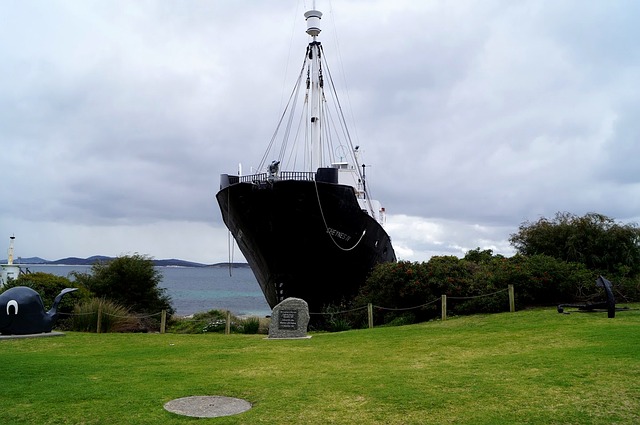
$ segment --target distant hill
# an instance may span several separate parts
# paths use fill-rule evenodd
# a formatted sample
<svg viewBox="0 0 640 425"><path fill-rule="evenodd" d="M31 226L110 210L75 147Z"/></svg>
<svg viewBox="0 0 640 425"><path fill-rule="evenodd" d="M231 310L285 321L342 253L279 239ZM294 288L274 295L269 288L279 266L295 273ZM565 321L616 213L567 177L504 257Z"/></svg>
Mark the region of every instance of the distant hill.
<svg viewBox="0 0 640 425"><path fill-rule="evenodd" d="M43 259L39 257L32 257L24 258L20 257L22 258L14 259L14 263L17 264L42 264L47 263L47 260ZM0 263L5 264L7 264L8 260L6 259L2 259L4 260L0 260Z"/></svg>
<svg viewBox="0 0 640 425"><path fill-rule="evenodd" d="M102 256L92 256L87 258L69 257L53 261L47 261L43 264L52 265L92 265L99 261L107 261L113 259L112 257Z"/></svg>
<svg viewBox="0 0 640 425"><path fill-rule="evenodd" d="M199 263L176 259L165 259L163 260L154 260L154 264L157 266L163 266L184 267L203 267L206 265Z"/></svg>
<svg viewBox="0 0 640 425"><path fill-rule="evenodd" d="M250 266L246 263L218 263L210 265L206 267L217 268L227 268L230 266L233 268L249 268Z"/></svg>
<svg viewBox="0 0 640 425"><path fill-rule="evenodd" d="M99 261L106 261L113 260L114 257L96 255L87 258L69 257L53 261L46 260L39 257L35 257L19 258L14 260L14 264L31 264L54 265L69 265L73 266L84 265L90 266ZM177 259L164 259L160 260L153 260L155 266L170 267L201 267L228 268L230 264L232 268L247 268L250 266L246 263L225 263L205 264ZM0 260L0 264L6 264L8 259Z"/></svg>

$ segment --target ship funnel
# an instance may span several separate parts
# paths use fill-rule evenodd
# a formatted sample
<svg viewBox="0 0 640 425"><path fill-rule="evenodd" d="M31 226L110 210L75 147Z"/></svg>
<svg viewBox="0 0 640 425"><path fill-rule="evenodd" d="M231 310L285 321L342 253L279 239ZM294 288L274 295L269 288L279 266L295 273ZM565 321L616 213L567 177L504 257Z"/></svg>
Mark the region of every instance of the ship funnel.
<svg viewBox="0 0 640 425"><path fill-rule="evenodd" d="M319 28L322 12L315 10L312 10L305 12L304 16L305 16L307 24L307 28L306 33L313 37L318 36L321 31L320 26Z"/></svg>

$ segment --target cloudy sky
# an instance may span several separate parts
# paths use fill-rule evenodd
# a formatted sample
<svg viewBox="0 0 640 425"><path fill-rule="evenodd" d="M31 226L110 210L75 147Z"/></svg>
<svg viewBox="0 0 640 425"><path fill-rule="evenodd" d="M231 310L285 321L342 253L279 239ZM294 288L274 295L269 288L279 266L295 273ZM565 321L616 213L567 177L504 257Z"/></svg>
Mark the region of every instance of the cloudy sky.
<svg viewBox="0 0 640 425"><path fill-rule="evenodd" d="M131 1L109 0L9 0L0 2L0 237L0 247L16 234L16 256L55 259L71 256L146 254L156 258L180 258L209 264L229 260L229 237L215 199L221 173L235 173L239 162L245 170L259 162L272 134L308 42L303 15L312 2L289 0ZM434 255L459 255L478 247L511 256L508 238L522 222L565 211L580 215L597 211L624 223L640 221L640 34L638 1L445 0L317 0L317 8L324 12L321 39L332 71L343 84L343 99L355 120L357 140L369 165L368 186L389 212L387 227L399 259L424 262ZM243 258L236 248L234 261Z"/></svg>

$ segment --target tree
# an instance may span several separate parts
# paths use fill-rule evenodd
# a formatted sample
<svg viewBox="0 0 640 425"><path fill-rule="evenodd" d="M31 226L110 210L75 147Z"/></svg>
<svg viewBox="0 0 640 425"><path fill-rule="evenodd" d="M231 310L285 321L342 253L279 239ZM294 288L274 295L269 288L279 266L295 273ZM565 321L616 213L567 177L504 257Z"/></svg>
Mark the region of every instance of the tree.
<svg viewBox="0 0 640 425"><path fill-rule="evenodd" d="M352 304L354 308L372 303L385 313L383 319L385 323L410 314L418 321L434 319L440 315L440 299L442 295L448 296L448 310L454 314L466 314L500 312L509 309L507 287L514 285L517 307L589 301L601 295L595 284L597 273L579 262L571 262L541 254L527 256L519 254L509 258L479 248L470 251L461 259L454 256L435 256L422 263L401 262L377 264ZM616 285L620 296L636 299L638 291L631 285Z"/></svg>
<svg viewBox="0 0 640 425"><path fill-rule="evenodd" d="M136 312L156 313L165 309L170 315L175 311L171 305L171 300L165 289L158 286L162 280L162 274L154 266L152 259L143 255L135 254L128 256L122 256L106 262L101 261L94 264L90 273L74 273L76 280L82 283L98 297L103 297L127 307Z"/></svg>
<svg viewBox="0 0 640 425"><path fill-rule="evenodd" d="M464 259L465 260L477 263L485 263L493 261L496 258L505 258L501 255L497 253L494 257L493 250L489 249L483 250L479 247L469 251L465 254Z"/></svg>
<svg viewBox="0 0 640 425"><path fill-rule="evenodd" d="M582 217L564 212L558 212L552 220L543 217L534 223L527 221L522 223L517 233L511 234L509 240L518 253L527 256L543 254L565 261L582 263L589 269L601 273L622 276L637 276L640 272L640 230L635 223L629 224L616 223L613 219L598 213L589 213Z"/></svg>

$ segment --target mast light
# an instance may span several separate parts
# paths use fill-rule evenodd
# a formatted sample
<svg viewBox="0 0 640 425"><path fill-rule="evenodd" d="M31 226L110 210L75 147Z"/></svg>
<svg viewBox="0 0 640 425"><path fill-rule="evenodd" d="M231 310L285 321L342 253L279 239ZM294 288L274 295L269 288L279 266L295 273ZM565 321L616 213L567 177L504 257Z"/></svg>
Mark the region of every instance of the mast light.
<svg viewBox="0 0 640 425"><path fill-rule="evenodd" d="M307 28L306 33L313 37L318 36L321 31L320 27L320 23L322 12L315 10L310 10L304 13L306 20L307 24Z"/></svg>

